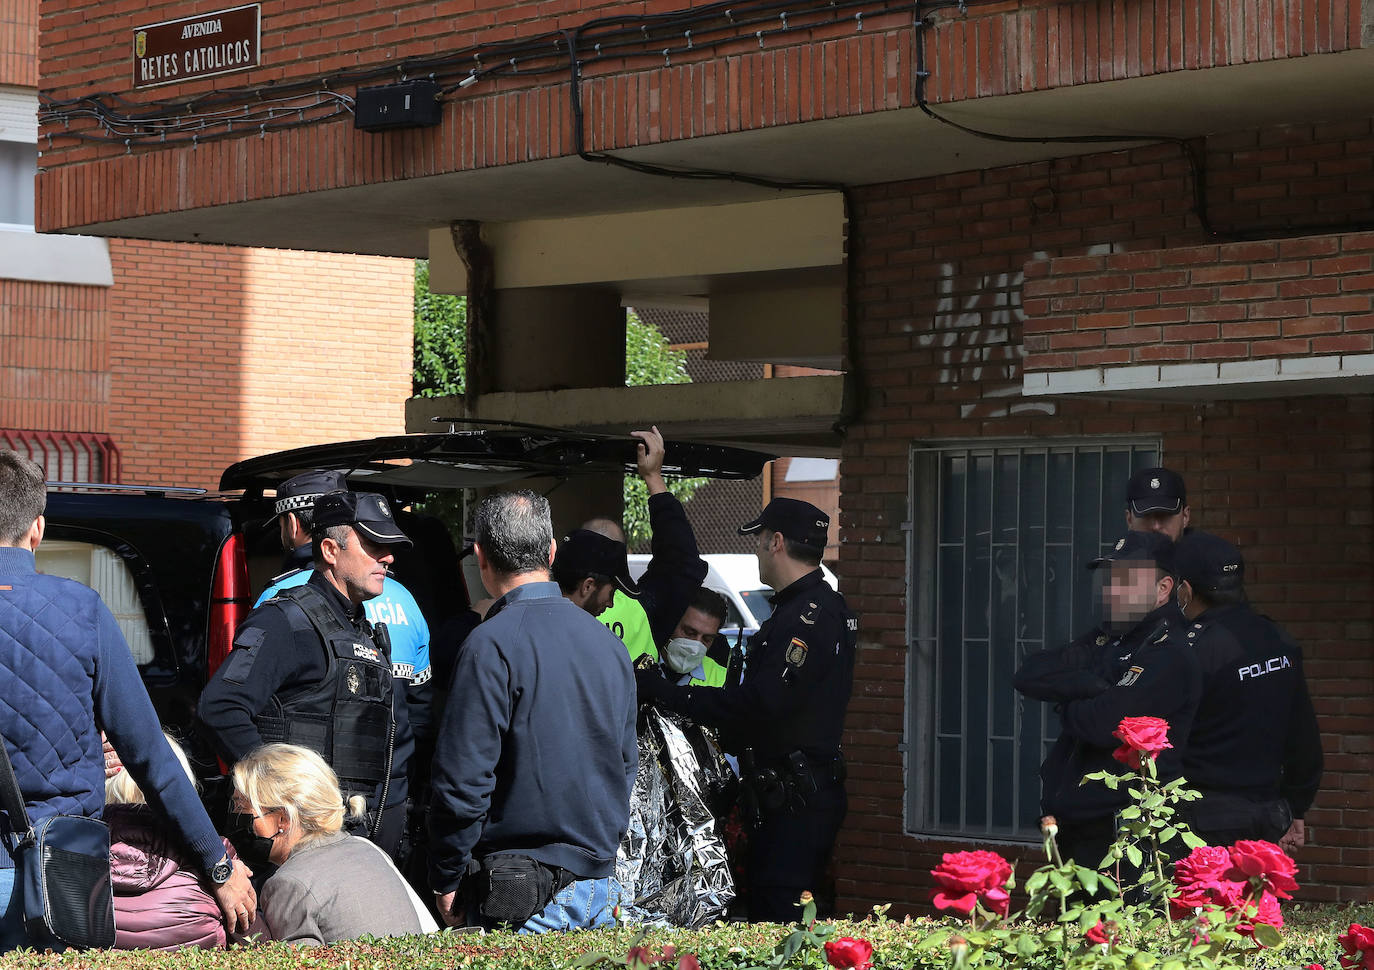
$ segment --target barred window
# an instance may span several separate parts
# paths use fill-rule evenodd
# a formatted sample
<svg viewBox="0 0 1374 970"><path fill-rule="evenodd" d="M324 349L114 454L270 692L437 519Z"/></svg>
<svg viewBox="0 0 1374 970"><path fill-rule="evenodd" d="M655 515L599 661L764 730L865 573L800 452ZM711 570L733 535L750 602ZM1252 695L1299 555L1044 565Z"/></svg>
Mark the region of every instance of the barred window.
<svg viewBox="0 0 1374 970"><path fill-rule="evenodd" d="M907 828L916 833L1012 840L1038 839L1039 767L1059 731L1051 706L1019 696L1011 686L1013 674L1027 653L1061 646L1095 622L1085 563L1103 552L1124 532L1125 487L1132 472L1158 463L1158 440L1133 441L1007 442L917 446L912 451L908 685Z"/></svg>
<svg viewBox="0 0 1374 970"><path fill-rule="evenodd" d="M51 483L92 483L113 484L119 482L119 461L118 450L108 435L96 433L23 430L9 430L0 428L0 448L16 451L39 464L44 470L45 478Z"/></svg>

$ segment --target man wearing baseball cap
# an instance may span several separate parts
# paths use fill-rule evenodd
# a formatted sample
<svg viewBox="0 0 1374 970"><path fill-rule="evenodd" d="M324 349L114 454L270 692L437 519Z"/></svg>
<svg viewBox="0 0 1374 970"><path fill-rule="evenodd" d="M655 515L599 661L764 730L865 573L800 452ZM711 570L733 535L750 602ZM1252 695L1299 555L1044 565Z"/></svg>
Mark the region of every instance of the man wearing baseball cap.
<svg viewBox="0 0 1374 970"><path fill-rule="evenodd" d="M252 611L236 631L233 650L202 692L198 712L226 762L232 764L265 742L279 741L305 746L321 754L337 773L346 804L354 795L363 797L366 814L348 819L349 829L393 853L404 826L405 761L413 744L403 702L393 694L393 675L385 624L371 625L361 605L382 593L394 549L411 543L397 526L384 496L341 491L321 495L313 505L312 544L314 568L305 584L285 589ZM400 785L399 801L392 793Z"/></svg>
<svg viewBox="0 0 1374 970"><path fill-rule="evenodd" d="M1153 531L1162 533L1177 543L1188 528L1190 517L1186 488L1183 478L1177 473L1165 467L1150 467L1135 472L1128 482L1126 493L1126 525L1129 530L1146 532Z"/></svg>
<svg viewBox="0 0 1374 970"><path fill-rule="evenodd" d="M1123 717L1150 716L1168 720L1173 747L1162 752L1156 766L1165 781L1180 775L1182 746L1201 693L1200 672L1178 629L1181 619L1171 600L1174 590L1172 541L1161 532L1131 531L1116 541L1109 551L1087 563L1097 585L1103 620L1066 647L1033 653L1026 658L1012 679L1015 689L1029 697L1058 705L1062 730L1041 768L1043 813L1056 819L1061 854L1091 868L1101 864L1117 834L1116 813L1129 802L1125 792L1098 784L1080 785L1084 774L1105 770L1119 774L1122 766L1111 755L1120 744L1114 733Z"/></svg>
<svg viewBox="0 0 1374 970"><path fill-rule="evenodd" d="M577 528L557 548L551 571L564 596L593 616L599 616L613 605L616 592L635 599L639 598L639 588L630 576L626 544L591 530Z"/></svg>
<svg viewBox="0 0 1374 970"><path fill-rule="evenodd" d="M781 497L770 502L758 517L740 527L740 534L755 536L761 581L775 590L772 614L749 640L741 683L724 687L669 685L657 664L637 671L640 698L720 729L725 748L739 756L742 770L742 809L756 827L750 837L747 898L750 920L788 922L796 918L796 902L802 891L820 892L827 860L847 808L840 742L853 679L858 623L842 597L826 584L819 566L828 539L829 517L810 503Z"/></svg>
<svg viewBox="0 0 1374 970"><path fill-rule="evenodd" d="M315 501L322 495L333 492L349 490L347 478L343 472L335 470L315 469L290 478L277 487L273 510L285 559L282 574L269 582L273 584L297 570L311 566L310 539Z"/></svg>
<svg viewBox="0 0 1374 970"><path fill-rule="evenodd" d="M1319 789L1323 767L1320 734L1304 676L1301 649L1285 630L1247 605L1244 586L1245 566L1240 550L1219 536L1198 532L1186 535L1176 548L1177 602L1188 621L1184 636L1197 657L1203 675L1203 691L1184 754L1184 775L1205 797L1187 807L1193 829L1212 845L1228 845L1239 839L1278 841L1291 849L1305 844L1304 816Z"/></svg>

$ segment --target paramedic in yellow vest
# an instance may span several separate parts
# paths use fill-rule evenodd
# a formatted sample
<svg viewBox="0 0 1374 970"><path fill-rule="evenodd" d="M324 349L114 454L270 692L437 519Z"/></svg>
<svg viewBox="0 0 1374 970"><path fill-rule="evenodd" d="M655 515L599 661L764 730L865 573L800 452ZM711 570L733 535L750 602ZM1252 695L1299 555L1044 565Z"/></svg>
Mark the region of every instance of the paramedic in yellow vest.
<svg viewBox="0 0 1374 970"><path fill-rule="evenodd" d="M720 628L727 616L727 603L720 594L706 587L699 587L668 641L660 652L660 661L666 680L681 686L723 687L726 681L727 668L709 657L708 653L718 637Z"/></svg>
<svg viewBox="0 0 1374 970"><path fill-rule="evenodd" d="M598 618L626 644L632 663L646 655L657 661L660 655L656 645L667 643L707 573L707 566L700 556L694 533L681 504L668 490L661 473L665 450L664 438L654 426L649 431L633 431L632 435L640 440L637 455L637 470L647 487L652 556L645 573L638 579L639 599L617 595L612 603ZM626 539L620 525L608 519L593 519L583 524L583 529L595 532L622 543Z"/></svg>
<svg viewBox="0 0 1374 970"><path fill-rule="evenodd" d="M614 602L638 597L641 592L629 575L626 545L589 530L577 529L556 546L556 554L551 566L551 577L559 586L564 597L595 617L600 617Z"/></svg>

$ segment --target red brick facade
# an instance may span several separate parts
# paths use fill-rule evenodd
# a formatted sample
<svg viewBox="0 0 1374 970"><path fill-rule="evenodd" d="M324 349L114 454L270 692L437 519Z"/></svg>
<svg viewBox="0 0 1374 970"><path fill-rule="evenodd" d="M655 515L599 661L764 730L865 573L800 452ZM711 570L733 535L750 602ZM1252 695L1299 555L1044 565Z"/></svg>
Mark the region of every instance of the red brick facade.
<svg viewBox="0 0 1374 970"><path fill-rule="evenodd" d="M864 420L850 431L841 466L841 573L863 626L860 660L849 718L850 813L836 856L842 909L858 912L888 900L920 907L940 852L965 847L904 832L905 759L898 746L906 737L906 695L920 705L925 685L907 683L906 592L909 451L913 443L957 439L1156 434L1163 439L1165 461L1187 477L1195 524L1237 541L1246 554L1250 596L1301 640L1323 733L1328 775L1309 819L1313 843L1298 853L1309 899L1367 899L1370 883L1374 697L1371 543L1374 537L1374 399L1368 394L1219 402L1200 392L1196 403L1054 398L1026 408L1020 392L1024 350L1034 348L1042 318L1021 310L1048 312L1046 288L1064 286L1094 304L1057 311L1058 317L1100 313L1081 283L1121 272L1205 272L1203 233L1189 209L1188 171L1175 147L1157 147L863 188L857 215L862 370L871 398ZM1305 187L1284 172L1278 156L1268 179L1232 182L1236 166L1254 168L1252 151L1208 147L1218 206L1229 206L1242 187L1265 185L1282 198ZM1367 124L1358 131L1303 127L1263 133L1256 137L1352 160L1361 157ZM1368 244L1365 236L1265 243L1294 261L1340 258L1339 246ZM1263 263L1261 248L1225 247L1230 263L1254 273ZM1157 278L1142 291L1112 290L1128 303L1166 293ZM1353 211L1367 206L1374 177L1366 164L1363 191L1349 195ZM1022 285L1028 259L1040 274ZM1199 292L1189 301L1200 310L1207 302Z"/></svg>
<svg viewBox="0 0 1374 970"><path fill-rule="evenodd" d="M7 428L108 433L121 452L122 479L127 482L217 487L220 471L233 461L282 448L403 431L403 402L410 393L412 264L404 260L111 240L115 285L111 288L0 281L0 413Z"/></svg>

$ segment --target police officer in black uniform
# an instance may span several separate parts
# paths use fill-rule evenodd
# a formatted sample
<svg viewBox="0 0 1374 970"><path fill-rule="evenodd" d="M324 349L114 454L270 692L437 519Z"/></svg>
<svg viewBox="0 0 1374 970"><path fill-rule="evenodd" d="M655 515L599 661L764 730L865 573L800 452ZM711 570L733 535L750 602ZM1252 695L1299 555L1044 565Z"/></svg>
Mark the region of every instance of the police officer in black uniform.
<svg viewBox="0 0 1374 970"><path fill-rule="evenodd" d="M322 495L314 504L313 541L315 571L304 585L284 590L248 615L236 632L233 650L202 692L198 712L226 762L233 763L263 743L278 741L302 745L320 753L338 774L345 799L362 796L366 812L349 820L349 831L368 837L389 852L394 852L405 822L404 799L398 803L391 786L404 783L406 766L395 763L394 753L412 749L404 702L394 698L388 640L384 624L368 624L361 602L380 594L393 547L410 544L395 523L386 499L376 494L339 492Z"/></svg>
<svg viewBox="0 0 1374 970"><path fill-rule="evenodd" d="M1186 746L1183 770L1191 786L1203 792L1203 799L1189 806L1190 823L1212 845L1229 845L1240 839L1264 839L1295 848L1305 843L1304 816L1319 789L1323 767L1319 730L1303 672L1301 649L1274 621L1253 611L1245 600L1243 559L1237 547L1217 536L1196 531L1185 536L1176 547L1175 562L1179 580L1177 601L1189 623L1185 635L1201 666L1204 692Z"/></svg>
<svg viewBox="0 0 1374 970"><path fill-rule="evenodd" d="M1124 717L1151 716L1169 721L1172 747L1157 758L1159 776L1167 781L1180 775L1183 749L1201 693L1201 676L1193 655L1180 631L1182 619L1173 601L1172 542L1163 532L1131 531L1117 541L1112 551L1088 564L1099 584L1103 621L1066 647L1029 654L1013 677L1014 688L1029 697L1056 704L1062 731L1041 767L1043 813L1057 820L1061 854L1091 868L1102 863L1117 832L1116 813L1128 803L1127 793L1098 783L1080 784L1085 774L1105 770L1120 774L1124 767L1111 756L1120 743L1113 734Z"/></svg>
<svg viewBox="0 0 1374 970"><path fill-rule="evenodd" d="M773 612L748 642L742 679L737 685L716 688L669 685L656 664L637 671L641 702L652 702L704 724L720 728L725 748L739 755L742 773L742 807L755 823L747 862L749 915L752 920L788 922L797 918L797 901L803 890L818 892L832 847L847 809L841 741L845 712L851 694L858 624L842 597L828 586L819 567L828 535L829 517L809 503L781 497L770 502L759 517L739 528L740 534L756 534L760 578L775 590Z"/></svg>

